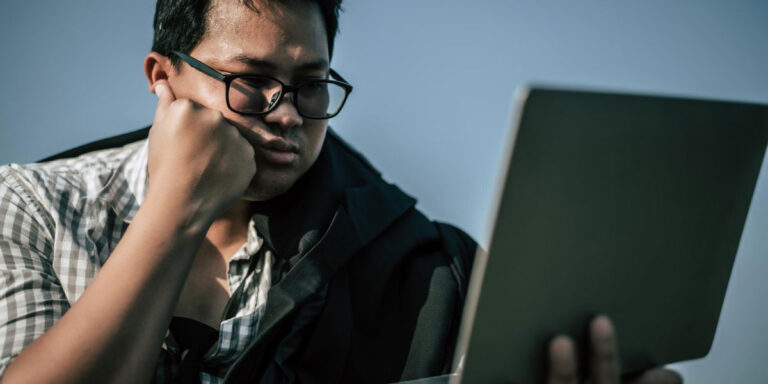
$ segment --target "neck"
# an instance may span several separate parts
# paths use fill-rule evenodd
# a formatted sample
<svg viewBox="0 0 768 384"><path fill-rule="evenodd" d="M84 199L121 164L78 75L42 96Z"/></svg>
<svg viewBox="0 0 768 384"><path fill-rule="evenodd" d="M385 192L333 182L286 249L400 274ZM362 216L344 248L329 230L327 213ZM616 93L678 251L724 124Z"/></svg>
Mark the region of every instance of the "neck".
<svg viewBox="0 0 768 384"><path fill-rule="evenodd" d="M251 202L244 200L239 200L228 209L212 223L207 233L206 238L218 248L227 248L233 246L240 246L247 239L248 233L248 225L252 213Z"/></svg>

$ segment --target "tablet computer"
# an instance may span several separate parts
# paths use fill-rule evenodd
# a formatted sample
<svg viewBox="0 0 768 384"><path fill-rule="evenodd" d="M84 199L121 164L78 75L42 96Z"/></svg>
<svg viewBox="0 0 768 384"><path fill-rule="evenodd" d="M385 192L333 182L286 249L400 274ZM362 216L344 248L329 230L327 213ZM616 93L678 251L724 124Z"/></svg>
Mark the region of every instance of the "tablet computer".
<svg viewBox="0 0 768 384"><path fill-rule="evenodd" d="M584 347L589 320L596 314L608 314L616 328L623 373L704 356L711 347L728 280L765 151L768 134L768 113L766 106L741 103L539 88L520 91L519 111L510 138L506 167L498 191L492 236L488 252L476 258L466 302L454 364L464 383L539 383L545 381L547 341L556 334L566 333Z"/></svg>

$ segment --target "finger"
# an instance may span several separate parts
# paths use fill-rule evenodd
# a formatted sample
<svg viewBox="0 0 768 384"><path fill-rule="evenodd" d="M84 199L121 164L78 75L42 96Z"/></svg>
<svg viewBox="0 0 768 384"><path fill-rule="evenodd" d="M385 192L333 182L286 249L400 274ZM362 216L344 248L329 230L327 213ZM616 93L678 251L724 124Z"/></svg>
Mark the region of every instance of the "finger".
<svg viewBox="0 0 768 384"><path fill-rule="evenodd" d="M154 92L158 98L158 102L154 122L156 123L161 120L170 106L173 101L175 101L175 95L166 81L160 80L155 84L154 88Z"/></svg>
<svg viewBox="0 0 768 384"><path fill-rule="evenodd" d="M684 379L676 372L668 369L658 368L644 372L638 376L631 379L626 382L628 384L682 384Z"/></svg>
<svg viewBox="0 0 768 384"><path fill-rule="evenodd" d="M547 384L573 384L577 383L578 375L576 358L573 343L567 336L556 336L549 345L549 368Z"/></svg>
<svg viewBox="0 0 768 384"><path fill-rule="evenodd" d="M602 315L595 318L590 325L590 339L591 347L590 366L591 370L590 375L593 383L598 384L620 384L620 372L615 333L612 323L607 316Z"/></svg>

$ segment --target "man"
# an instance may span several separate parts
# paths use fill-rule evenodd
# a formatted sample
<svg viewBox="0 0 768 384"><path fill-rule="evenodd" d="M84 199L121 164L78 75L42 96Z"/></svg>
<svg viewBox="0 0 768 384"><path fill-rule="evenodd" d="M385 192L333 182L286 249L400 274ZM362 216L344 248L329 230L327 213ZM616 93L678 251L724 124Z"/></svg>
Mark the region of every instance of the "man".
<svg viewBox="0 0 768 384"><path fill-rule="evenodd" d="M5 382L61 383L144 382L390 382L446 373L450 365L466 281L475 245L465 234L450 226L430 222L414 208L415 201L382 178L364 159L328 130L327 119L339 112L352 87L330 69L339 1L158 0L155 21L155 41L143 64L150 88L158 97L157 112L148 139L67 159L25 166L13 165L0 169L0 301L1 364ZM597 384L618 381L610 321L599 317L593 324L595 360L591 372ZM566 337L553 341L551 382L569 382L577 378L572 346Z"/></svg>

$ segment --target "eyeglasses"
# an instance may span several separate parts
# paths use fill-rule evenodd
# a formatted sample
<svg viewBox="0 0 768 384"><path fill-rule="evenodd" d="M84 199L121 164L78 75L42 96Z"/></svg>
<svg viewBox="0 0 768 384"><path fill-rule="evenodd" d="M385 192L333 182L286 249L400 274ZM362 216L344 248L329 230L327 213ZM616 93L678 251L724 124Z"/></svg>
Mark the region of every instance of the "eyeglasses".
<svg viewBox="0 0 768 384"><path fill-rule="evenodd" d="M285 94L293 93L292 101L299 115L306 118L315 119L328 119L337 115L341 110L347 98L353 87L331 68L330 76L338 80L324 79L319 78L307 80L294 85L286 85L279 80L269 76L250 74L223 74L200 61L179 51L172 51L172 53L194 68L214 78L224 82L226 87L226 102L231 111L245 115L264 115L275 109Z"/></svg>

